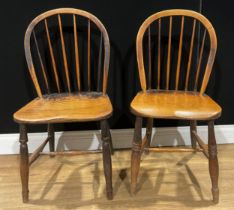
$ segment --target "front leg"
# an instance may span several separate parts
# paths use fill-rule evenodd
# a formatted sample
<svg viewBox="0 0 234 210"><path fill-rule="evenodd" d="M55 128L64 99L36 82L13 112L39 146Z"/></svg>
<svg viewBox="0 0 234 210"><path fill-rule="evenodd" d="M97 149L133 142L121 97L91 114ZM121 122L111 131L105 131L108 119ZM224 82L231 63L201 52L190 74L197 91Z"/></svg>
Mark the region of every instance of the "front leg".
<svg viewBox="0 0 234 210"><path fill-rule="evenodd" d="M219 168L217 154L217 149L215 136L214 129L214 121L209 121L208 124L208 143L209 161L209 169L212 185L212 189L213 201L214 203L218 203L219 201L219 193L218 184Z"/></svg>
<svg viewBox="0 0 234 210"><path fill-rule="evenodd" d="M20 146L20 170L22 189L22 198L24 203L27 202L28 202L29 194L28 186L29 176L29 159L27 142L28 142L27 132L27 128L25 124L20 124L20 140L19 138Z"/></svg>
<svg viewBox="0 0 234 210"><path fill-rule="evenodd" d="M136 191L137 179L139 173L141 154L142 134L142 118L140 117L136 117L135 127L134 134L132 149L131 164L131 192L133 193Z"/></svg>
<svg viewBox="0 0 234 210"><path fill-rule="evenodd" d="M110 137L109 133L108 132L108 125L106 120L102 120L101 123L101 134L102 140L103 158L103 163L104 171L106 182L106 190L107 198L110 200L114 199L113 198L112 180L112 169L111 154Z"/></svg>

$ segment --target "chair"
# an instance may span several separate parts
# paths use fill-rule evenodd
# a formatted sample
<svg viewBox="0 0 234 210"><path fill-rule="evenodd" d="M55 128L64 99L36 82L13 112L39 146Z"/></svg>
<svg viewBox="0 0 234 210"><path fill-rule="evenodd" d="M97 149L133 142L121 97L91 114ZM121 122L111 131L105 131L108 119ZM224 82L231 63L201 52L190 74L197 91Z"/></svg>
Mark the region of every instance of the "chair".
<svg viewBox="0 0 234 210"><path fill-rule="evenodd" d="M132 192L136 191L138 173L139 173L141 155L143 151L154 151L158 152L175 151L202 151L209 161L209 170L211 179L213 200L217 204L219 200L218 177L219 170L218 165L217 152L214 128L214 120L221 116L221 108L208 95L204 94L210 76L216 53L217 43L215 31L210 22L202 15L193 11L178 9L173 9L159 12L154 14L146 19L141 26L138 32L136 42L136 48L138 67L141 87L142 91L138 92L132 101L130 107L131 111L136 117L135 127L132 150L131 165L131 188ZM191 148L165 147L150 147L150 142L154 118L184 120L189 121L192 147ZM198 120L204 121L208 121L208 147L198 135L196 126ZM147 118L146 131L145 137L142 140L142 122L143 118ZM196 52L197 44L199 44L199 49L198 53ZM186 40L189 44L185 46ZM164 32L167 36L162 36ZM197 147L198 142L199 148Z"/></svg>
<svg viewBox="0 0 234 210"><path fill-rule="evenodd" d="M53 124L58 123L100 121L103 156L103 164L106 183L106 192L108 200L113 198L112 189L112 178L111 149L112 149L111 136L107 120L112 114L112 105L107 94L106 95L110 54L110 47L108 35L106 30L102 23L93 15L85 11L71 8L61 8L48 11L40 15L33 20L28 27L25 36L24 44L27 63L32 80L38 97L33 100L19 110L14 115L14 120L20 125L20 171L22 186L22 194L23 202L27 202L29 197L28 185L29 173L29 167L39 156L48 141L51 155L62 154L74 154L85 153L81 151L67 151L55 152L54 131ZM27 127L31 124L48 124L48 137L37 150L29 156L27 142L28 142L27 131Z"/></svg>

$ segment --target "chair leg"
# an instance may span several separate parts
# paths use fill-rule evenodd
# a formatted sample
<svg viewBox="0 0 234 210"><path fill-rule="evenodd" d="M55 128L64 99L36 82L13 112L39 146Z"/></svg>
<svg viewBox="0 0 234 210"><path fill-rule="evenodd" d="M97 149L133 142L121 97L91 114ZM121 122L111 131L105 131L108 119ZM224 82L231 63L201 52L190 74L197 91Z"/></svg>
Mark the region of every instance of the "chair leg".
<svg viewBox="0 0 234 210"><path fill-rule="evenodd" d="M101 120L101 133L102 139L103 157L103 161L104 173L106 181L106 194L108 199L111 200L113 199L112 179L112 167L111 156L110 141L110 137L108 133L108 127L107 120L103 120L102 122Z"/></svg>
<svg viewBox="0 0 234 210"><path fill-rule="evenodd" d="M28 184L29 178L29 159L27 142L28 142L27 132L27 128L25 124L20 124L20 140L19 138L20 146L20 172L22 188L22 199L24 203L28 202L29 196Z"/></svg>
<svg viewBox="0 0 234 210"><path fill-rule="evenodd" d="M153 122L153 118L148 118L147 121L146 129L146 133L145 135L146 141L144 146L145 148L149 148L150 147L152 132ZM148 152L150 151L146 151L146 154L150 153Z"/></svg>
<svg viewBox="0 0 234 210"><path fill-rule="evenodd" d="M109 138L108 138L110 146L111 155L115 154L114 153L114 149L113 146L112 138L109 125L108 122L109 121L106 121L107 125L107 133Z"/></svg>
<svg viewBox="0 0 234 210"><path fill-rule="evenodd" d="M219 201L219 193L218 184L219 168L217 154L217 149L215 136L214 129L214 121L209 121L208 124L208 142L209 160L209 170L211 179L212 187L213 202L216 203L220 202Z"/></svg>
<svg viewBox="0 0 234 210"><path fill-rule="evenodd" d="M191 143L193 149L196 149L197 145L196 140L193 134L193 131L197 132L197 121L193 120L194 121L190 121L190 129Z"/></svg>
<svg viewBox="0 0 234 210"><path fill-rule="evenodd" d="M136 191L137 179L139 173L141 154L142 134L142 118L140 117L136 117L135 128L133 142L132 148L131 165L131 192L133 193Z"/></svg>
<svg viewBox="0 0 234 210"><path fill-rule="evenodd" d="M49 148L50 152L54 152L55 150L55 144L54 129L53 124L48 124L47 131L48 131L49 143ZM54 155L49 155L52 157L54 157Z"/></svg>

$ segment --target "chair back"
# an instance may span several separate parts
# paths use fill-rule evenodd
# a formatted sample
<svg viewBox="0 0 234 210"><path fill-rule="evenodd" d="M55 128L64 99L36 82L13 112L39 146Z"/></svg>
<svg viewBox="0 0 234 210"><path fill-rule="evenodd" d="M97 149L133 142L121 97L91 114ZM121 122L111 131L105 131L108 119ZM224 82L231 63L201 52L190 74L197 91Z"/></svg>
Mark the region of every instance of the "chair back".
<svg viewBox="0 0 234 210"><path fill-rule="evenodd" d="M92 91L106 93L110 54L110 47L108 34L104 26L98 18L88 12L82 10L70 8L61 8L48 11L36 17L29 25L26 31L24 42L25 53L29 71L39 98L45 94L70 92Z"/></svg>
<svg viewBox="0 0 234 210"><path fill-rule="evenodd" d="M137 58L140 81L142 90L152 89L196 91L201 93L202 95L205 91L208 83L215 57L217 46L216 34L212 25L206 17L194 11L179 9L172 9L159 12L152 15L145 20L138 31L136 43Z"/></svg>

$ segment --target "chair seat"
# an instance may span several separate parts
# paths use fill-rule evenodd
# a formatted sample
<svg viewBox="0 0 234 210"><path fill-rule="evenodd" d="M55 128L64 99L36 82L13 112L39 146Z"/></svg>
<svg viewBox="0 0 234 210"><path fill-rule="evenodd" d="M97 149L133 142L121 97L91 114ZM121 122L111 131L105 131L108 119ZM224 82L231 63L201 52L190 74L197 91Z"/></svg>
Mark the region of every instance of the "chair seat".
<svg viewBox="0 0 234 210"><path fill-rule="evenodd" d="M200 120L205 120L218 118L221 114L221 107L208 96L206 95L201 95L197 92L179 91L165 91L149 90L145 92L140 92L136 95L131 104L131 110L135 115L145 117L175 119Z"/></svg>
<svg viewBox="0 0 234 210"><path fill-rule="evenodd" d="M112 106L108 96L101 93L91 92L86 93L72 94L56 94L46 95L41 98L37 98L33 100L19 110L14 114L14 121L21 123L53 123L66 122L93 121L98 120L105 119L111 116L112 112Z"/></svg>

